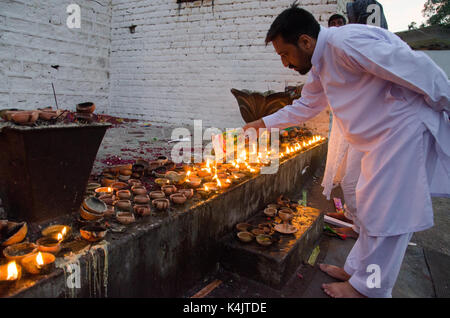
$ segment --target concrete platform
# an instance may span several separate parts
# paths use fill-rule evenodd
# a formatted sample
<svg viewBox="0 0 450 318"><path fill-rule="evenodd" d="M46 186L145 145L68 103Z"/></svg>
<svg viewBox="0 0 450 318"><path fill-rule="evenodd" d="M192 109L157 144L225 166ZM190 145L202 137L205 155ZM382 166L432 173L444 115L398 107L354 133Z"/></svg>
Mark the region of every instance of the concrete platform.
<svg viewBox="0 0 450 318"><path fill-rule="evenodd" d="M324 142L281 163L277 174L256 176L206 200L193 199L181 207L172 208L167 212L140 219L134 224L127 226L124 233L108 232L105 240L98 244L82 246L76 252L57 258L59 269L47 276L37 276L21 280L15 287L0 290L0 296L5 297L171 297L180 296L200 279L215 269L221 252L219 246L220 239L234 228L235 224L251 217L255 212L274 200L281 194L297 189L310 178L315 169L320 166L326 156L327 144ZM79 227L72 219L75 234ZM106 220L113 225L114 220Z"/></svg>
<svg viewBox="0 0 450 318"><path fill-rule="evenodd" d="M292 275L300 264L306 261L323 230L323 215L319 210L309 208L305 209L299 208L301 212L296 212L291 224L297 229L297 232L292 234L284 234L274 233L280 240L267 247L259 245L255 240L248 243L241 242L237 237L235 233L231 233L226 236L223 241L223 251L221 261L221 265L227 270L266 284L272 287L280 289ZM282 221L277 217L273 219L265 216L261 210L256 215L245 222L256 226L261 223L266 222L273 224L281 224Z"/></svg>

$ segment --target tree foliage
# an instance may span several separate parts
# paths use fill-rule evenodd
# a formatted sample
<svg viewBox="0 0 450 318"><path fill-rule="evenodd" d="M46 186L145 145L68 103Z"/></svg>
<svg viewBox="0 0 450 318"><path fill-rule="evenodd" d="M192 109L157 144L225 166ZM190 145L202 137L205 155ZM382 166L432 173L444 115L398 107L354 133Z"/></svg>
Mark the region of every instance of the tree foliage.
<svg viewBox="0 0 450 318"><path fill-rule="evenodd" d="M427 0L424 5L424 9L422 11L423 15L427 18L427 25L442 25L450 27L450 0Z"/></svg>

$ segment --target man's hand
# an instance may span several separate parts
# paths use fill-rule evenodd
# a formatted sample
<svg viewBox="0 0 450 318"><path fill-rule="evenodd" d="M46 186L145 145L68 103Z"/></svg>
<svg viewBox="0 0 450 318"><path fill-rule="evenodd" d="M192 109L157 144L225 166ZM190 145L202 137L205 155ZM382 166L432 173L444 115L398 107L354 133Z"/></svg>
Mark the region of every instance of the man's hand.
<svg viewBox="0 0 450 318"><path fill-rule="evenodd" d="M264 121L261 119L248 123L244 126L243 125L244 134L247 129L254 128L258 134L260 128L266 128Z"/></svg>

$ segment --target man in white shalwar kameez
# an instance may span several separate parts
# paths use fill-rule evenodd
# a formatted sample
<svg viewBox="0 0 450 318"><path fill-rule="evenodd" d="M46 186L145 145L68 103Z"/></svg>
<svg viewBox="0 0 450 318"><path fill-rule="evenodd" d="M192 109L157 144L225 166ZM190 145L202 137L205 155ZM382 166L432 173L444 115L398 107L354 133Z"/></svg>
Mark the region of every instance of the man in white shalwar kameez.
<svg viewBox="0 0 450 318"><path fill-rule="evenodd" d="M356 24L330 29L321 27L310 13L294 5L276 18L267 34L266 43L272 42L275 51L280 55L283 65L304 74L310 71L307 82L302 91L302 97L273 114L246 125L243 129L256 128L289 127L311 119L318 114L329 104L337 124L351 146L364 153L361 162L361 171L356 190L357 218L361 233L346 261L344 268L334 276L345 281L323 285L324 292L333 297L390 297L409 241L413 233L433 227L433 213L430 193L449 194L448 181L450 177L450 125L448 115L450 103L450 83L444 72L425 54L411 50L399 37L381 28Z"/></svg>

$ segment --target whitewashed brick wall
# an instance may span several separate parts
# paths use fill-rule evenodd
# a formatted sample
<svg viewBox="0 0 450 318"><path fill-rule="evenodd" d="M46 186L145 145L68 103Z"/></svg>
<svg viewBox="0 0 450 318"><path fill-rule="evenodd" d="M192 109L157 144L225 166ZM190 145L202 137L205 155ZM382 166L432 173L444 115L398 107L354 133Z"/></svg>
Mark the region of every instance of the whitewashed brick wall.
<svg viewBox="0 0 450 318"><path fill-rule="evenodd" d="M86 0L0 0L0 108L10 108L29 109L55 105L51 83L54 83L60 108L74 110L77 103L88 101L95 101L99 112L106 111L109 103L109 59L111 24L111 0L90 1ZM67 17L66 8L70 3L77 3L81 8L81 29L69 29L66 24ZM59 65L58 69L52 68L52 65Z"/></svg>
<svg viewBox="0 0 450 318"><path fill-rule="evenodd" d="M205 126L236 127L243 123L231 88L264 91L268 90L283 91L286 85L299 85L307 78L283 67L271 45L266 47L264 41L268 29L276 16L291 4L293 0L214 0L207 0L178 4L176 0L32 0L0 0L0 108L17 108L26 109L54 105L51 83L55 84L59 107L73 110L77 103L90 100L97 104L97 112L132 118L144 119L154 123L192 124L194 119L202 119ZM324 26L329 16L337 11L337 0L299 0L300 5L313 13ZM68 29L66 6L76 2L81 8L81 29ZM323 115L314 121L324 127L329 116ZM134 33L130 33L130 26L135 26ZM60 65L57 71L51 65Z"/></svg>
<svg viewBox="0 0 450 318"><path fill-rule="evenodd" d="M230 93L231 88L265 91L270 90L283 91L286 85L296 85L305 81L306 77L284 67L271 45L266 47L264 41L267 32L275 17L291 4L293 0L214 0L207 0L178 4L173 0L112 0L112 18L110 110L113 114L134 118L144 118L154 122L168 122L181 125L191 123L195 119L203 119L204 125L220 127L237 127L243 123L234 96ZM326 25L329 16L337 11L337 0L299 0L301 6L313 13L322 25ZM323 113L322 120L328 121L328 115ZM129 27L133 25L137 26L132 34Z"/></svg>

